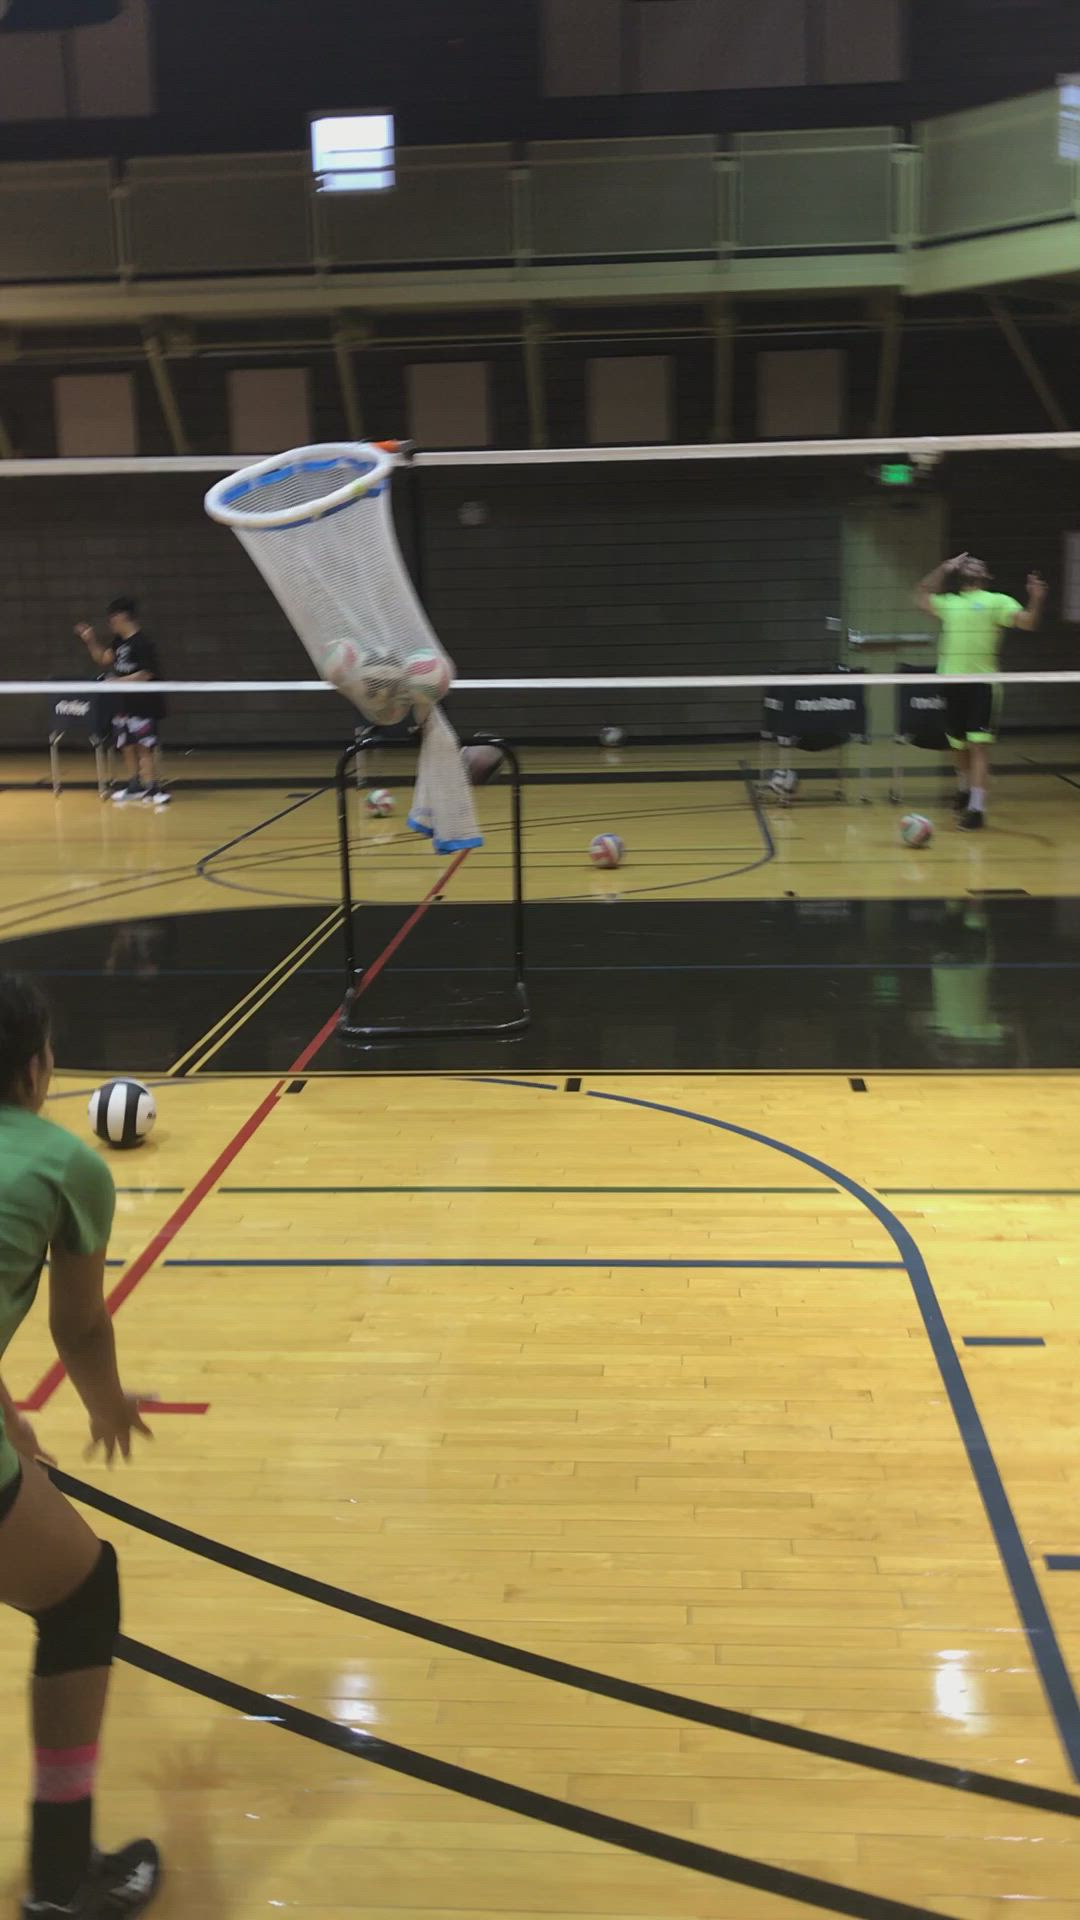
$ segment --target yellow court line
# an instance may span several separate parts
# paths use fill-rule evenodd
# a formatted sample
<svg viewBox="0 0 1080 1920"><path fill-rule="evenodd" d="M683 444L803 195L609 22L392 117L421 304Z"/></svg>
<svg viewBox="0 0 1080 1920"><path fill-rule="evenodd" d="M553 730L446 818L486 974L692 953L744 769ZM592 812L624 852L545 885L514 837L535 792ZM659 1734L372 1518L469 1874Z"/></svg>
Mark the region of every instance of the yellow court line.
<svg viewBox="0 0 1080 1920"><path fill-rule="evenodd" d="M331 918L331 922L318 931L319 937L313 941L288 970L279 974L259 1000L246 1009L228 1030L220 1035L193 1070L197 1075L202 1068L276 993L344 924L344 913L338 908ZM265 978L272 979L272 973Z"/></svg>
<svg viewBox="0 0 1080 1920"><path fill-rule="evenodd" d="M336 907L327 918L313 929L288 953L278 961L222 1016L166 1070L171 1075L178 1073L220 1029L233 1022L252 999L262 991L289 962L300 956L300 964L318 947L341 920L341 907Z"/></svg>

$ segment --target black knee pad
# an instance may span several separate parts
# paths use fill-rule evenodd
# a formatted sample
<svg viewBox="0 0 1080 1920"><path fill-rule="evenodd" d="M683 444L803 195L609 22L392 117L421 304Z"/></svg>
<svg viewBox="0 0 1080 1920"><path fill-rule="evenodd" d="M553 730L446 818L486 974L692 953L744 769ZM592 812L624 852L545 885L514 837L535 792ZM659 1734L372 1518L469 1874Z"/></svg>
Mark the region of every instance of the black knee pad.
<svg viewBox="0 0 1080 1920"><path fill-rule="evenodd" d="M120 1594L117 1555L108 1542L102 1544L97 1563L81 1585L62 1602L33 1616L38 1634L34 1674L42 1679L111 1665L120 1622Z"/></svg>

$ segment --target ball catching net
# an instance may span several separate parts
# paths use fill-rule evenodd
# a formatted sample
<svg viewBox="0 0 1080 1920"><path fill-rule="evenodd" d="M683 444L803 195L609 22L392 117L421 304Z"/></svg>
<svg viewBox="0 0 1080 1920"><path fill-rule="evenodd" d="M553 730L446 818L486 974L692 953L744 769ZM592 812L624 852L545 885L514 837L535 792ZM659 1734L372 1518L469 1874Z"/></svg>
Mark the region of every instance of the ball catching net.
<svg viewBox="0 0 1080 1920"><path fill-rule="evenodd" d="M440 644L409 577L395 535L390 494L392 473L402 456L396 448L358 443L330 443L291 450L234 473L211 488L204 501L208 515L234 531L285 612L321 678L348 698L375 727L392 727L412 716L423 733L417 784L408 824L432 840L439 854L482 845L469 785L462 768L457 739L440 705L454 680L454 666Z"/></svg>

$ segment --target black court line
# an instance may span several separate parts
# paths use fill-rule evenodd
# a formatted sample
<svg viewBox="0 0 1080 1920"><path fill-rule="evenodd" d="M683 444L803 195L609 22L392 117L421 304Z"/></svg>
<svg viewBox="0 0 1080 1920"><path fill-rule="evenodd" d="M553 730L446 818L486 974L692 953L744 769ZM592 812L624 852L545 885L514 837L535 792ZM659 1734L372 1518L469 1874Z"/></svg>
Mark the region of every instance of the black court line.
<svg viewBox="0 0 1080 1920"><path fill-rule="evenodd" d="M902 1196L977 1197L981 1196L998 1197L1075 1197L1080 1196L1080 1188L996 1187L928 1187L881 1187L876 1190L883 1195Z"/></svg>
<svg viewBox="0 0 1080 1920"><path fill-rule="evenodd" d="M866 1093L868 1089L865 1079L861 1077L850 1077L849 1082L850 1089L854 1093Z"/></svg>
<svg viewBox="0 0 1080 1920"><path fill-rule="evenodd" d="M709 873L698 872L692 879L638 886L612 885L621 901L636 896L666 894L696 886L703 887L742 876L766 866L775 858L776 850L774 841L754 786L750 770L743 765L734 777L742 781L760 833L763 849L757 858L739 866ZM556 896L556 901L576 901L593 897L590 893L565 893ZM669 809L635 817L640 818L661 817L661 811L683 812L685 809ZM704 848L702 858L712 851Z"/></svg>
<svg viewBox="0 0 1080 1920"><path fill-rule="evenodd" d="M213 875L207 871L209 864L282 819L296 812L330 789L319 788L292 800L288 804L199 858L195 864L196 876L212 884L216 883Z"/></svg>
<svg viewBox="0 0 1080 1920"><path fill-rule="evenodd" d="M970 1348L1043 1348L1047 1344L1042 1336L963 1336L963 1346Z"/></svg>
<svg viewBox="0 0 1080 1920"><path fill-rule="evenodd" d="M157 1186L137 1187L115 1186L115 1192L119 1195L130 1195L146 1197L169 1196L185 1193L186 1189L181 1186Z"/></svg>
<svg viewBox="0 0 1080 1920"><path fill-rule="evenodd" d="M117 1643L118 1656L134 1667L236 1711L248 1719L272 1725L333 1750L520 1816L649 1858L858 1920L948 1920L948 1916L785 1868L777 1867L611 1816L444 1761L326 1719L121 1635ZM573 1880L572 1858L566 1871Z"/></svg>
<svg viewBox="0 0 1080 1920"><path fill-rule="evenodd" d="M4 920L0 925L0 943L4 943L20 929L39 921L56 917L87 906L109 908L115 901L157 889L177 881L192 878L194 865L189 862L129 881L87 889L76 896L66 896L58 902L55 891L43 897L45 903L17 920Z"/></svg>
<svg viewBox="0 0 1080 1920"><path fill-rule="evenodd" d="M1080 1555L1052 1554L1044 1556L1044 1563L1048 1570L1055 1571L1080 1571Z"/></svg>
<svg viewBox="0 0 1080 1920"><path fill-rule="evenodd" d="M903 1271L904 1262L833 1259L755 1259L653 1258L462 1256L386 1256L234 1257L170 1257L161 1264L171 1268L272 1269L363 1269L389 1267L411 1269L577 1269L718 1270L881 1271Z"/></svg>
<svg viewBox="0 0 1080 1920"><path fill-rule="evenodd" d="M836 1184L861 1203L887 1233L901 1258L986 1516L1042 1686L1047 1703L1075 1779L1080 1779L1080 1701L996 1460L921 1249L909 1230L875 1193L816 1156L759 1131L692 1110L657 1101L604 1091L590 1091L586 1097L696 1122L774 1150Z"/></svg>
<svg viewBox="0 0 1080 1920"><path fill-rule="evenodd" d="M682 1195L749 1194L834 1196L839 1189L822 1185L814 1186L805 1183L797 1186L685 1185L525 1185L503 1184L473 1185L465 1184L419 1185L223 1185L217 1191L221 1194L243 1195L266 1194L357 1194L372 1195L429 1193L434 1194L621 1194ZM174 1191L162 1188L160 1192Z"/></svg>
<svg viewBox="0 0 1080 1920"><path fill-rule="evenodd" d="M450 1650L579 1691L765 1743L909 1780L1079 1819L1080 1795L931 1760L717 1706L536 1653L385 1604L262 1559L135 1506L103 1488L82 1482L56 1466L48 1470L55 1485L72 1499L166 1543L235 1572L321 1605Z"/></svg>
<svg viewBox="0 0 1080 1920"><path fill-rule="evenodd" d="M581 1076L574 1076L568 1076L565 1081L564 1091L568 1093L580 1093L582 1082Z"/></svg>

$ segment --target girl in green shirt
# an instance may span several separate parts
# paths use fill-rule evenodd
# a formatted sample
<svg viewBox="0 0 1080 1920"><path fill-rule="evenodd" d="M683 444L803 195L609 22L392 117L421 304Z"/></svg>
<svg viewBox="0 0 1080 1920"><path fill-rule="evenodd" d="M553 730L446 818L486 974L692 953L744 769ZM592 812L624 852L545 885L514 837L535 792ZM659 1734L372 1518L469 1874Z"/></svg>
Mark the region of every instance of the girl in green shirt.
<svg viewBox="0 0 1080 1920"><path fill-rule="evenodd" d="M136 1841L112 1856L96 1852L92 1837L93 1787L113 1649L119 1626L119 1588L115 1550L100 1541L50 1480L32 1427L0 1382L0 1601L32 1617L38 1633L31 1693L35 1763L30 1852L30 1891L23 1904L25 1920L119 1920L142 1913L156 1892L161 1864L152 1841ZM95 1152L41 1115L54 1066L47 1004L33 982L0 971L0 1355L34 1302L45 1261L49 1262L49 1322L58 1357L88 1411L92 1446L101 1446L107 1461L129 1456L133 1433L147 1433L134 1395L124 1392L119 1381L112 1324L104 1298L105 1259L115 1203L111 1174Z"/></svg>

